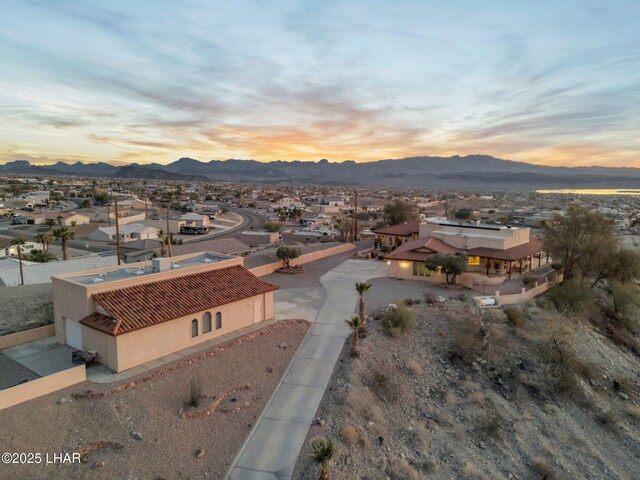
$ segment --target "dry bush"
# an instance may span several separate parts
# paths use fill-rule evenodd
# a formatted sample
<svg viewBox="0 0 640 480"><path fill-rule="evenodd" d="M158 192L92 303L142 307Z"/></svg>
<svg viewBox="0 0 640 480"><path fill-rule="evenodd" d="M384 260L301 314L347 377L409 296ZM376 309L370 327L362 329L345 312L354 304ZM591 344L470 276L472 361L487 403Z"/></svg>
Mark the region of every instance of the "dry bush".
<svg viewBox="0 0 640 480"><path fill-rule="evenodd" d="M640 300L640 296L638 287L632 284L624 284L617 282L611 282L611 294L615 311L621 316L622 324L626 329L634 333L640 333L640 317L639 312Z"/></svg>
<svg viewBox="0 0 640 480"><path fill-rule="evenodd" d="M340 434L343 441L347 444L351 446L360 446L366 448L370 448L370 442L368 437L364 431L355 425L347 424L341 430Z"/></svg>
<svg viewBox="0 0 640 480"><path fill-rule="evenodd" d="M426 303L431 304L432 304L436 303L438 295L435 292L431 291L427 291L424 295L424 296Z"/></svg>
<svg viewBox="0 0 640 480"><path fill-rule="evenodd" d="M597 413L595 417L596 421L602 425L611 428L617 426L619 419L620 421L619 413L612 408L606 410L602 410Z"/></svg>
<svg viewBox="0 0 640 480"><path fill-rule="evenodd" d="M519 327L523 325L525 321L525 317L524 313L520 308L513 306L508 306L504 308L504 312L508 321L514 326Z"/></svg>
<svg viewBox="0 0 640 480"><path fill-rule="evenodd" d="M368 385L372 392L385 402L390 403L396 402L401 397L401 385L396 375L393 375L388 372L379 370L374 370L368 380Z"/></svg>
<svg viewBox="0 0 640 480"><path fill-rule="evenodd" d="M501 323L505 323L507 320L506 316L503 310L498 308L491 308L493 309L488 309L483 312L483 320L487 322Z"/></svg>
<svg viewBox="0 0 640 480"><path fill-rule="evenodd" d="M482 411L478 412L474 419L474 424L472 430L479 438L485 441L496 440L501 440L503 437L507 427L507 423L500 413L495 407L491 406L486 408Z"/></svg>
<svg viewBox="0 0 640 480"><path fill-rule="evenodd" d="M468 312L449 315L449 325L450 338L449 347L449 355L453 358L459 358L467 363L471 363L475 357L482 353L483 339L483 335L481 331L481 323L477 317Z"/></svg>
<svg viewBox="0 0 640 480"><path fill-rule="evenodd" d="M557 478L557 477L553 468L545 458L541 456L536 456L532 461L532 465L534 470L541 480L553 480Z"/></svg>
<svg viewBox="0 0 640 480"><path fill-rule="evenodd" d="M640 406L638 405L631 404L627 404L625 408L625 413L632 418L636 420L640 420Z"/></svg>
<svg viewBox="0 0 640 480"><path fill-rule="evenodd" d="M421 476L417 470L405 459L395 457L389 458L389 460L386 472L389 477L393 480L420 480Z"/></svg>
<svg viewBox="0 0 640 480"><path fill-rule="evenodd" d="M620 346L630 351L639 356L640 356L640 342L625 328L619 327L609 324L606 328L607 333L609 337L615 344Z"/></svg>
<svg viewBox="0 0 640 480"><path fill-rule="evenodd" d="M423 375L424 375L424 370L420 363L413 359L409 359L405 364L405 367L409 370L415 375L419 377Z"/></svg>
<svg viewBox="0 0 640 480"><path fill-rule="evenodd" d="M485 401L486 401L486 397L484 393L480 391L474 391L469 394L468 399L472 401L476 405L480 406L484 405Z"/></svg>
<svg viewBox="0 0 640 480"><path fill-rule="evenodd" d="M415 323L415 313L408 308L405 303L398 303L396 308L393 308L384 313L384 323L388 333L394 337L401 335L411 329Z"/></svg>
<svg viewBox="0 0 640 480"><path fill-rule="evenodd" d="M425 453L430 449L431 445L430 432L424 423L419 423L413 427L413 431L411 433L411 440L415 448L419 451Z"/></svg>
<svg viewBox="0 0 640 480"><path fill-rule="evenodd" d="M370 389L364 385L359 387L352 387L350 388L346 398L346 402L349 407L354 414L361 413L371 405L374 400L374 396Z"/></svg>
<svg viewBox="0 0 640 480"><path fill-rule="evenodd" d="M476 465L472 463L465 463L461 473L465 478L473 480L477 480L485 478Z"/></svg>

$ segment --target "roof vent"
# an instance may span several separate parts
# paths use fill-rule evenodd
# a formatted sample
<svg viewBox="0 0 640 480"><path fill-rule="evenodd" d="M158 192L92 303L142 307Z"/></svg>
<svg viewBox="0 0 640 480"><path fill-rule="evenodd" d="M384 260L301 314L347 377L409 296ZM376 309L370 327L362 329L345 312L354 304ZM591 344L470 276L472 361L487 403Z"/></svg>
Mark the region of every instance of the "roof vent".
<svg viewBox="0 0 640 480"><path fill-rule="evenodd" d="M212 260L208 258L204 258L206 259L203 259L203 263L207 264L212 262Z"/></svg>
<svg viewBox="0 0 640 480"><path fill-rule="evenodd" d="M173 269L180 268L181 266L178 262L174 262L171 264L171 268Z"/></svg>
<svg viewBox="0 0 640 480"><path fill-rule="evenodd" d="M92 281L94 283L100 283L104 281L102 278L101 278L95 277L97 278L93 278Z"/></svg>

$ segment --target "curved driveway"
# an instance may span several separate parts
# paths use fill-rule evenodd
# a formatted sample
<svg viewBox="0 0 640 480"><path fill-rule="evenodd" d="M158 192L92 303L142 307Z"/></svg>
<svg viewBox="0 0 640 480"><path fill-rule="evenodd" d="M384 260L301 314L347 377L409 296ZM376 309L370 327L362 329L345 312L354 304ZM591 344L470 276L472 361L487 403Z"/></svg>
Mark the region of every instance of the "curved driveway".
<svg viewBox="0 0 640 480"><path fill-rule="evenodd" d="M315 317L313 324L275 391L234 461L226 477L229 480L259 480L290 479L298 456L346 339L350 332L344 321L355 313L357 298L354 283L386 274L386 262L358 260L348 260L323 275L320 279L326 294L325 301ZM308 306L303 313L309 313Z"/></svg>

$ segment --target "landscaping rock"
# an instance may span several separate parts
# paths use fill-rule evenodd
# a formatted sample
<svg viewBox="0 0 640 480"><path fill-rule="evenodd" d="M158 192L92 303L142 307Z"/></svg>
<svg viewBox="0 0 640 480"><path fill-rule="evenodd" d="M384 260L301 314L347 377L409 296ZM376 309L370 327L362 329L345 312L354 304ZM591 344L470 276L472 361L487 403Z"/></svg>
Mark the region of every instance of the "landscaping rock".
<svg viewBox="0 0 640 480"><path fill-rule="evenodd" d="M136 440L141 441L142 439L142 435L138 432L131 432L131 437Z"/></svg>

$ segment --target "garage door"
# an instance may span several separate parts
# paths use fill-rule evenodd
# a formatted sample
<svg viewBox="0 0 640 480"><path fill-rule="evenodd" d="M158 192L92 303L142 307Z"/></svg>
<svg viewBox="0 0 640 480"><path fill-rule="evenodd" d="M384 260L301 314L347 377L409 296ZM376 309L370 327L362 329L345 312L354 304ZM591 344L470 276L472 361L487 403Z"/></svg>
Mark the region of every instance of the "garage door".
<svg viewBox="0 0 640 480"><path fill-rule="evenodd" d="M82 337L81 326L78 322L65 318L66 342L70 346L79 350L82 350Z"/></svg>

